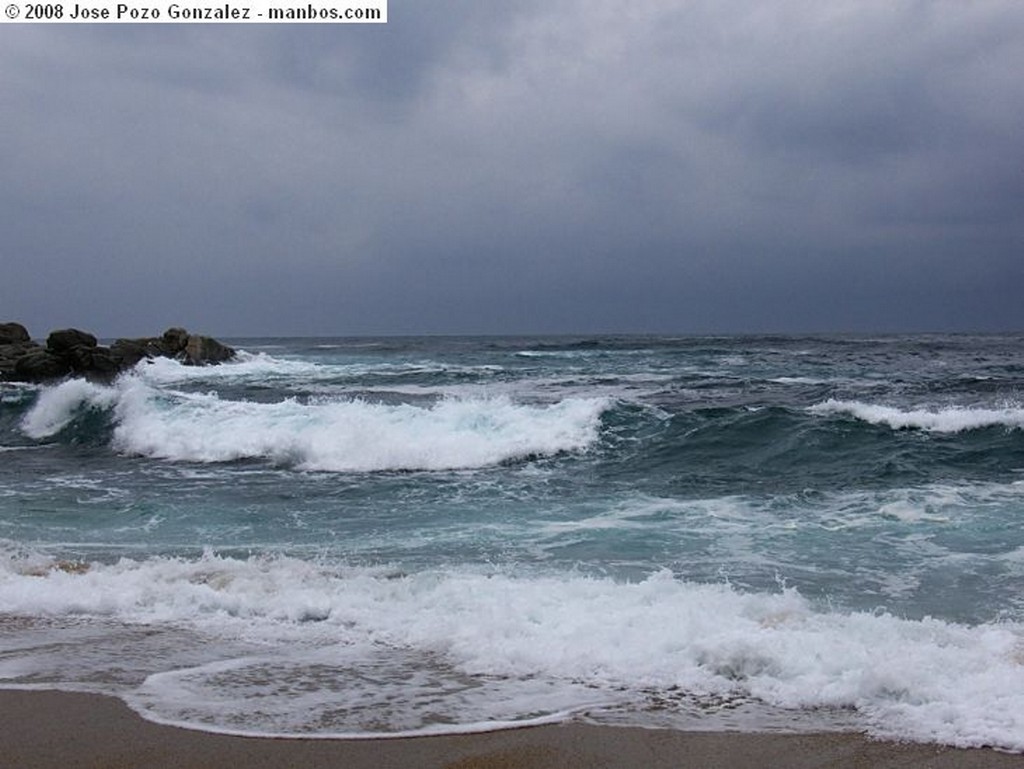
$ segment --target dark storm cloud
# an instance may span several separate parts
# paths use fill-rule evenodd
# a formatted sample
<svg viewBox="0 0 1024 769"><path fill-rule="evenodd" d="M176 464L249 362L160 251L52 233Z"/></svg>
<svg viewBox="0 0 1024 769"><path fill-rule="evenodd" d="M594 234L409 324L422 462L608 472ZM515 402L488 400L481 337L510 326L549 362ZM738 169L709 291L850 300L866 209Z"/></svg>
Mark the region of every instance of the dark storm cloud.
<svg viewBox="0 0 1024 769"><path fill-rule="evenodd" d="M0 191L3 269L0 314L29 321L36 333L67 322L111 333L141 333L174 321L224 334L641 330L694 331L961 328L1021 328L1024 310L1016 295L1024 275L1024 147L1018 137L1024 121L1024 16L1016 2L717 2L415 3L392 0L386 26L0 27L0 170L8 181Z"/></svg>

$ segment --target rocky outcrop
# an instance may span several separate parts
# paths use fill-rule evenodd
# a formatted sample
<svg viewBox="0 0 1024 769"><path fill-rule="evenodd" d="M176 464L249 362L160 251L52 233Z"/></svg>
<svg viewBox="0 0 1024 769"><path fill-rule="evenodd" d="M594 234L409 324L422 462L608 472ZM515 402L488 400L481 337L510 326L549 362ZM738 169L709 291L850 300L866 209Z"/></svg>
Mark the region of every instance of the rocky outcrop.
<svg viewBox="0 0 1024 769"><path fill-rule="evenodd" d="M234 357L235 351L231 348L208 336L194 335L189 335L183 351L183 362L190 365L205 365L225 362Z"/></svg>
<svg viewBox="0 0 1024 769"><path fill-rule="evenodd" d="M18 323L0 323L0 380L32 382L44 382L68 376L82 376L107 382L143 360L164 357L175 359L187 365L212 365L230 360L236 355L233 349L210 337L192 334L180 327L170 328L159 337L118 339L109 346L100 346L94 334L74 328L54 330L47 338L45 347L32 340L26 328Z"/></svg>
<svg viewBox="0 0 1024 769"><path fill-rule="evenodd" d="M55 354L62 354L78 347L93 348L97 347L97 338L91 333L72 328L52 331L48 336L46 347Z"/></svg>
<svg viewBox="0 0 1024 769"><path fill-rule="evenodd" d="M13 376L7 377L14 380L35 382L58 378L71 373L71 366L61 358L43 349L30 349L13 361Z"/></svg>
<svg viewBox="0 0 1024 769"><path fill-rule="evenodd" d="M0 323L0 345L27 343L31 342L30 336L26 328L22 324L11 322L9 323Z"/></svg>
<svg viewBox="0 0 1024 769"><path fill-rule="evenodd" d="M0 380L14 378L18 361L32 353L40 352L42 348L32 341L26 328L18 323L1 323L0 328Z"/></svg>

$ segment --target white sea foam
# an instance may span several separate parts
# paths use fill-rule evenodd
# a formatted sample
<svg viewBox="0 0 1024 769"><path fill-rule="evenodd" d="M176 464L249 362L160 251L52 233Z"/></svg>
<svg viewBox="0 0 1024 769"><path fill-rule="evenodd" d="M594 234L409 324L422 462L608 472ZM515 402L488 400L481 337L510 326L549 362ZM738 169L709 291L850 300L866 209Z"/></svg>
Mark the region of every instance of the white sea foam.
<svg viewBox="0 0 1024 769"><path fill-rule="evenodd" d="M42 388L43 385L23 383L10 383L0 382L0 405L4 405L8 404L13 405L20 404L34 397L36 392Z"/></svg>
<svg viewBox="0 0 1024 769"><path fill-rule="evenodd" d="M473 732L560 721L582 708L607 702L583 684L552 680L472 677L439 659L414 651L349 644L304 653L284 659L274 655L239 658L153 674L124 699L142 715L161 724L240 735L364 738L399 737L436 733ZM261 703L257 711L250 707L255 698Z"/></svg>
<svg viewBox="0 0 1024 769"><path fill-rule="evenodd" d="M452 374L476 375L486 379L505 370L499 365L471 365L461 366L428 360L387 362L375 361L371 363L354 360L347 362L329 362L273 356L265 353L251 353L243 350L238 352L236 359L223 365L199 367L183 365L173 359L157 358L139 363L134 370L134 375L153 385L172 385L187 382L256 382L262 385L296 383L309 384L327 381L340 382L350 381L362 383L368 375L385 380L419 375Z"/></svg>
<svg viewBox="0 0 1024 769"><path fill-rule="evenodd" d="M154 386L174 385L189 382L257 382L263 385L276 384L292 380L313 382L337 377L346 371L348 367L324 365L314 361L272 356L262 352L255 353L240 350L232 361L216 366L187 366L168 358L156 358L140 362L133 370L133 375Z"/></svg>
<svg viewBox="0 0 1024 769"><path fill-rule="evenodd" d="M386 731L455 730L487 720L507 722L642 697L651 692L685 691L697 695L753 698L780 708L854 708L872 733L892 737L1024 750L1024 626L1015 623L963 626L932 619L912 621L886 615L818 610L796 592L744 593L725 585L691 584L660 571L635 584L563 574L510 575L451 568L406 575L376 569L321 565L287 558L238 560L208 554L196 561L159 558L93 566L86 572L46 568L41 555L16 552L0 558L0 612L106 617L123 622L194 627L208 640L209 660L171 671L156 665L141 686L122 694L153 719L230 731L363 733L370 722ZM34 679L33 667L50 665L43 654L3 655L0 678L11 684ZM122 664L123 650L92 645L80 661L82 680L99 680L98 669ZM255 721L244 716L256 695L264 705ZM236 646L244 641L253 651L239 655Z"/></svg>
<svg viewBox="0 0 1024 769"><path fill-rule="evenodd" d="M774 383L781 384L813 385L827 384L833 380L802 376L783 376L770 378L767 381Z"/></svg>
<svg viewBox="0 0 1024 769"><path fill-rule="evenodd" d="M241 350L234 361L221 365L205 367L187 366L169 358L159 358L139 363L132 372L134 376L156 388L208 383L212 386L248 384L258 385L262 389L273 386L286 391L341 396L353 393L436 397L481 398L504 395L517 399L544 402L571 397L598 397L618 399L635 399L639 391L655 389L676 377L672 374L632 372L597 378L574 376L532 376L525 378L507 376L509 369L495 364L462 365L428 359L366 362L357 358L349 362L335 361L329 362L273 356L262 352L252 353Z"/></svg>
<svg viewBox="0 0 1024 769"><path fill-rule="evenodd" d="M115 448L128 453L178 461L217 462L262 457L305 470L339 471L432 470L482 467L517 459L586 449L598 439L601 413L611 404L607 399L570 398L548 405L519 404L506 397L470 399L444 399L427 406L374 404L363 401L327 398L306 402L290 399L275 403L224 400L216 395L155 388L139 377L124 377L109 388L74 379L44 391L22 422L22 430L36 440L54 435L67 426L83 408L105 408L113 410Z"/></svg>
<svg viewBox="0 0 1024 769"><path fill-rule="evenodd" d="M711 533L719 536L731 530L769 534L774 530L836 530L885 527L893 520L906 524L938 525L971 520L987 514L998 516L1005 510L1018 508L1024 501L1024 480L1010 483L942 483L878 490L855 490L775 495L767 498L737 495L692 499L681 499L637 494L582 518L545 522L539 530L545 534L578 529L620 529L657 527L667 534L666 530Z"/></svg>
<svg viewBox="0 0 1024 769"><path fill-rule="evenodd" d="M998 408L955 406L933 409L901 409L889 406L859 402L830 399L809 408L810 413L822 415L846 414L873 424L884 424L896 429L914 428L943 433L951 433L996 426L1018 429L1024 428L1024 408L1015 405Z"/></svg>

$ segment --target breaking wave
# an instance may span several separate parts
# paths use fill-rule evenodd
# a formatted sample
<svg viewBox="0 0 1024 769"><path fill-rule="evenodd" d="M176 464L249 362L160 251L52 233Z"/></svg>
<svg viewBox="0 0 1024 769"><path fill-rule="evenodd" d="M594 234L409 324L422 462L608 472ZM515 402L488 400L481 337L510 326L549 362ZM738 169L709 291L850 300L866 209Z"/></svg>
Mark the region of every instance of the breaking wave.
<svg viewBox="0 0 1024 769"><path fill-rule="evenodd" d="M157 387L138 376L126 376L109 387L74 379L44 390L22 420L21 430L33 439L51 438L71 427L87 412L106 412L113 423L113 448L126 453L170 460L208 463L248 459L264 459L303 470L332 471L432 470L478 468L526 458L588 449L598 440L602 414L611 404L603 398L570 398L552 404L518 404L506 396L474 398L445 398L429 404L385 404L335 397L287 399L272 403L222 399L218 394L189 392Z"/></svg>
<svg viewBox="0 0 1024 769"><path fill-rule="evenodd" d="M411 574L278 557L228 558L209 553L197 559L152 558L72 567L0 543L0 612L105 617L127 623L184 622L227 650L213 663L152 666L151 655L130 660L123 630L110 636L120 653L101 654L95 632L87 637L92 664L138 666L138 681L121 695L151 719L219 731L346 736L432 730L458 731L587 709L598 721L603 708L642 708L652 692L663 704L681 691L700 697L745 699L784 709L835 709L853 712L872 733L882 736L1024 750L1024 629L1013 623L964 626L935 619L909 620L886 614L823 610L790 588L774 592L741 592L726 584L696 584L660 570L635 583L565 574L514 575L452 567ZM28 670L24 661L0 667L0 678L11 684L28 674L34 681L67 675L63 644L57 652L41 650ZM260 713L252 713L252 697L261 699ZM96 669L81 674L99 681Z"/></svg>

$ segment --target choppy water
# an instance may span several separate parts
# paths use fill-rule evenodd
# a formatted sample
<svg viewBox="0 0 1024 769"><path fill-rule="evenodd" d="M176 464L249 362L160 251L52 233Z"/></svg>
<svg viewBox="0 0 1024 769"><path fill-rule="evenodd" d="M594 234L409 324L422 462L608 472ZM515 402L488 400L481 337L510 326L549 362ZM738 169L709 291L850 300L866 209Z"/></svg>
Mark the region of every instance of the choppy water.
<svg viewBox="0 0 1024 769"><path fill-rule="evenodd" d="M50 387L0 384L0 684L116 693L149 719L226 732L357 736L469 730L563 718L701 729L865 729L877 735L1024 750L1024 344L1021 336L255 339L234 341L244 352L237 363L197 370L164 360L141 366L109 387L73 380Z"/></svg>

